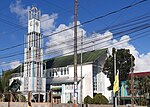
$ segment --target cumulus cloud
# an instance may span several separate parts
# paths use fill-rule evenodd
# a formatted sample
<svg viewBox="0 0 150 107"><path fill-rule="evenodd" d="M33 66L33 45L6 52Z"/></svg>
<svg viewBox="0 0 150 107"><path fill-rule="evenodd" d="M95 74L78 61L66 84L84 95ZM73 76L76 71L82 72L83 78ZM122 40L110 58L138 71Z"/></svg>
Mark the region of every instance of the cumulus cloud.
<svg viewBox="0 0 150 107"><path fill-rule="evenodd" d="M73 45L74 31L75 30L71 29L68 28L71 28L73 25L73 23L69 23L69 25L61 24L51 33L54 33L67 29L70 29L65 31L54 35L49 37L48 40L48 42L46 42L46 46L47 46L46 52L47 54L60 55L64 54L67 55L72 53L69 53L73 51ZM81 32L83 32L83 36L85 36L86 31L83 29L79 27L78 28L78 33L77 38L79 39L81 36ZM80 24L79 20L77 23L78 24ZM80 41L77 42L80 43Z"/></svg>
<svg viewBox="0 0 150 107"><path fill-rule="evenodd" d="M13 69L20 65L21 65L20 61L15 61L10 63L10 68Z"/></svg>
<svg viewBox="0 0 150 107"><path fill-rule="evenodd" d="M128 42L131 40L133 40L127 35L123 36L120 38L120 40L113 39L112 41L113 41L111 45L111 46L116 48L119 49L123 48L125 49L129 49L131 54L133 54L133 55L135 58L135 65L134 72L143 72L150 71L150 65L149 67L150 63L150 52L146 54L140 54L135 47L136 46L134 46ZM109 47L110 53L112 49L112 48Z"/></svg>
<svg viewBox="0 0 150 107"><path fill-rule="evenodd" d="M135 71L139 72L142 71L142 72L146 71L150 71L150 52L146 54L144 54L138 55L138 58L136 58L136 62Z"/></svg>
<svg viewBox="0 0 150 107"><path fill-rule="evenodd" d="M21 63L20 61L14 61L10 63L2 62L0 65L3 70L13 69L22 64Z"/></svg>
<svg viewBox="0 0 150 107"><path fill-rule="evenodd" d="M111 32L107 31L103 34L97 33L92 34L89 36L85 30L81 27L78 27L78 49L80 49L81 31L83 31L84 40L82 41L84 42L83 51L88 51L105 48L108 48L111 54L111 51L112 47L116 47L118 49L123 48L130 49L130 52L134 55L135 59L135 71L139 72L140 71L149 71L150 69L150 52L145 54L139 54L139 53L136 48L136 47L129 43L129 41L132 39L127 35L122 36L120 39L115 39L114 40L113 35ZM46 55L54 56L66 54L64 55L72 54L69 52L73 52L73 39L74 31L73 29L69 29L69 30L63 32L49 37L47 42L45 44L47 47L48 48L44 51L48 54ZM42 14L41 19L40 17L41 23L41 29L43 34L46 35L47 35L61 31L65 29L67 29L73 26L73 23L69 23L68 25L64 24L60 24L57 28L55 25L55 22L58 17L58 14L56 13L52 13L51 15L47 14ZM30 6L26 7L25 7L21 4L21 0L17 0L16 2L11 4L10 6L10 10L11 12L16 14L18 17L23 26L24 26L25 22L24 21L26 20L28 11L30 8ZM16 66L14 65L20 62L14 62L9 66L12 68ZM78 23L79 24L80 24L79 20Z"/></svg>
<svg viewBox="0 0 150 107"><path fill-rule="evenodd" d="M72 54L74 49L73 50L74 44L74 30L68 28L71 28L73 25L73 23L69 23L68 25L62 24L61 24L51 33L55 33L64 30L66 31L56 34L48 38L48 41L46 42L47 50L46 48L46 53L50 55L52 57L59 55L65 55ZM83 48L83 52L88 51L94 50L97 49L105 48L113 41L108 41L110 40L114 37L113 36L111 32L107 31L103 34L95 33L89 36L87 35L85 30L81 27L76 28L78 29L77 37L78 39L78 52L80 52L81 46L81 35L83 35L83 40L84 43ZM77 24L79 25L80 23L78 20ZM70 30L68 30L65 29L69 29ZM83 34L82 33L83 31Z"/></svg>
<svg viewBox="0 0 150 107"><path fill-rule="evenodd" d="M15 3L11 3L9 7L10 7L10 11L11 13L15 13L18 17L20 22L22 25L23 26L27 26L27 22L28 12L31 7L29 6L25 7L21 4L21 0L16 0L16 1ZM40 16L41 24L41 28L44 35L47 35L51 33L51 32L55 27L54 21L57 19L58 14L56 13L52 13L51 15L47 14L42 14L41 18Z"/></svg>
<svg viewBox="0 0 150 107"><path fill-rule="evenodd" d="M15 3L11 3L9 7L10 8L10 12L13 13L15 13L19 18L19 20L23 26L27 26L27 18L28 10L30 9L29 5L27 8L23 7L22 3L21 5L21 0L17 0Z"/></svg>
<svg viewBox="0 0 150 107"><path fill-rule="evenodd" d="M107 31L103 34L96 33L92 34L89 36L86 35L86 32L83 28L79 27L78 28L78 49L80 49L80 41L81 31L83 31L84 39L83 51L88 51L95 50L99 49L108 48L110 53L111 53L112 47L114 47L118 49L124 48L126 49L130 49L131 54L133 54L135 58L135 72L149 71L150 69L150 52L146 54L139 54L139 53L136 48L136 47L129 43L130 39L131 40L130 36L126 35L123 36L119 39L115 39L114 40L113 35L111 32ZM46 53L52 55L50 56L64 55L69 55L65 53L72 52L73 52L73 38L74 33L73 29L70 29L66 31L52 36L52 37L49 38L48 42L46 42L46 46L50 48L48 48L46 49ZM64 24L60 24L55 30L54 32L57 32L72 27L72 23L68 25L68 26ZM79 21L78 24L80 23ZM71 54L73 53L68 53ZM70 39L71 37L72 39Z"/></svg>
<svg viewBox="0 0 150 107"><path fill-rule="evenodd" d="M42 14L41 19L40 17L41 23L41 28L43 32L44 35L49 35L55 28L55 24L54 23L58 16L58 14L56 13L52 13L51 15L47 14Z"/></svg>

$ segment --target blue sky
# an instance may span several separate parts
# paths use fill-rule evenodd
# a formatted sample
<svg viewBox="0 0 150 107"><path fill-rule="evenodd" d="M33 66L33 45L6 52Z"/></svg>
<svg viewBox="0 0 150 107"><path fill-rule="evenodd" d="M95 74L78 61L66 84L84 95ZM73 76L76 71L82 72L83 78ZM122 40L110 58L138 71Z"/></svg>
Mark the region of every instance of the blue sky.
<svg viewBox="0 0 150 107"><path fill-rule="evenodd" d="M41 11L43 16L45 16L49 18L52 17L52 19L48 22L42 25L42 34L47 35L57 31L63 28L67 28L70 27L73 21L74 4L73 0L6 0L0 3L0 50L15 45L19 44L24 42L24 38L27 31L26 21L27 21L26 13L27 9L31 7L33 5L37 6ZM121 8L139 1L141 0L79 0L78 11L78 19L79 23L81 23L91 19L105 14ZM89 40L91 35L87 36L86 34L88 33L95 32L98 30L126 21L145 14L148 14L150 10L150 0L145 2L131 8L122 11L117 13L98 20L82 26L78 29L83 30L84 30L85 35ZM132 50L137 50L132 53L137 53L138 51L138 54L134 55L139 59L140 63L142 59L146 57L150 58L149 53L150 49L149 44L150 46L150 41L149 43L150 37L148 36L136 40L131 42L127 41L128 44L127 47L132 47ZM23 44L22 46L10 50L2 51L0 53L0 62L1 64L7 62L11 63L7 65L10 65L8 66L2 66L2 64L0 69L6 69L11 68L13 67L9 67L14 64L10 62L14 62L18 64L23 61L23 54L18 55L14 57L4 58L1 57L16 53L23 53L24 48ZM54 44L53 41L57 41L54 39L57 38L62 35L58 35L58 37L52 38L48 38L44 40L44 46ZM117 42L121 39L120 38L111 41L113 42L117 41ZM114 32L110 30L112 34L117 32L118 31ZM132 34L127 36L129 39ZM150 70L148 67L146 70ZM149 63L148 65L145 66L149 66ZM142 70L142 68L139 69ZM66 38L62 39L63 40Z"/></svg>

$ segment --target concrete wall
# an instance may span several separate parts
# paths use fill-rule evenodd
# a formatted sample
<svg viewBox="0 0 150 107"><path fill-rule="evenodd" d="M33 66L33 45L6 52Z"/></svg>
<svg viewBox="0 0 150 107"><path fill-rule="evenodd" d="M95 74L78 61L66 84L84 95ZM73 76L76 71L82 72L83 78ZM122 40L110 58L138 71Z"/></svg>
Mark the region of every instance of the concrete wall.
<svg viewBox="0 0 150 107"><path fill-rule="evenodd" d="M69 107L73 107L73 104L53 104L53 106L50 105L52 104L48 103L32 103L32 107ZM27 102L23 103L24 102L10 102L12 103L4 102L0 102L0 107L27 107ZM96 105L92 104L94 105L84 105L84 107L113 107L113 105ZM117 107L126 107L128 106L121 105L119 106ZM145 106L134 106L137 107L147 107ZM76 106L79 107L80 107L80 105Z"/></svg>
<svg viewBox="0 0 150 107"><path fill-rule="evenodd" d="M11 103L7 102L0 102L0 107L27 107L27 102L23 103L24 102L9 102ZM50 103L32 103L32 107L52 107ZM54 107L54 106L53 105L53 107Z"/></svg>

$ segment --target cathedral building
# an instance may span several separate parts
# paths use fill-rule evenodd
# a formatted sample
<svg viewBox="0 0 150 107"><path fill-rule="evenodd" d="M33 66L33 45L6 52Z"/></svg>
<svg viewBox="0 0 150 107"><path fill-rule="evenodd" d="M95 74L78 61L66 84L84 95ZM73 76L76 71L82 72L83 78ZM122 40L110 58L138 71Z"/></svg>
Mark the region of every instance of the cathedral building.
<svg viewBox="0 0 150 107"><path fill-rule="evenodd" d="M42 97L42 101L46 101L46 92L49 92L51 89L53 93L53 102L56 103L66 103L74 100L73 94L74 90L73 85L74 87L74 69L73 62L74 64L74 59L73 55L64 56L43 60L42 38L42 36L40 30L40 20L41 12L35 7L33 7L29 10L28 15L28 31L26 35L26 42L24 50L24 62L23 66L20 66L23 68L19 68L20 72L20 74L18 75L14 75L10 80L11 83L14 79L20 79L22 82L22 84L19 91L28 98L28 92L32 92L32 99L38 98L37 97L40 92L41 97L40 98ZM77 89L78 95L78 103L79 103L84 100L84 98L88 95L92 97L97 93L101 93L107 97L108 99L111 93L107 91L107 86L109 86L109 79L103 74L102 70L105 60L107 57L107 49L101 49L99 50L95 50L88 52L84 52L82 58L83 58L82 69L82 73L83 75L81 77L81 57L79 53L78 56L78 63L77 67L78 83ZM83 82L82 87L81 85L81 81Z"/></svg>

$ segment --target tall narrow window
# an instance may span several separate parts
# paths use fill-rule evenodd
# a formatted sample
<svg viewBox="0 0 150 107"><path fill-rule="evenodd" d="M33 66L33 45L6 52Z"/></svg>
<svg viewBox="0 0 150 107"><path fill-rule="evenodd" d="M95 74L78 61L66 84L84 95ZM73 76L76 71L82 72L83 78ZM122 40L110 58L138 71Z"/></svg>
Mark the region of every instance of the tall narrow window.
<svg viewBox="0 0 150 107"><path fill-rule="evenodd" d="M49 75L51 78L51 72L50 70Z"/></svg>
<svg viewBox="0 0 150 107"><path fill-rule="evenodd" d="M64 68L64 75L66 75L66 68Z"/></svg>
<svg viewBox="0 0 150 107"><path fill-rule="evenodd" d="M69 68L67 66L67 74L69 74Z"/></svg>
<svg viewBox="0 0 150 107"><path fill-rule="evenodd" d="M52 72L52 76L54 77L54 72Z"/></svg>
<svg viewBox="0 0 150 107"><path fill-rule="evenodd" d="M61 68L61 75L63 75L63 68Z"/></svg>

